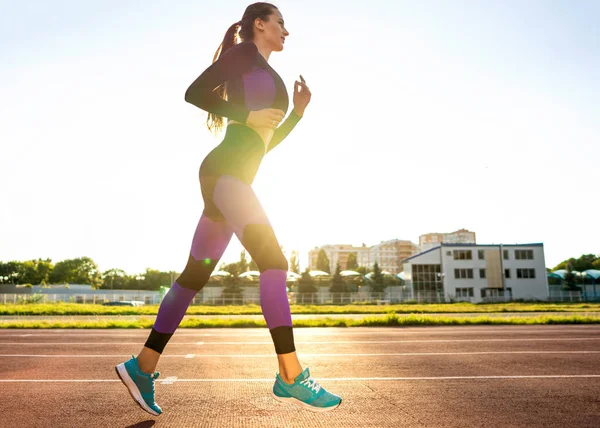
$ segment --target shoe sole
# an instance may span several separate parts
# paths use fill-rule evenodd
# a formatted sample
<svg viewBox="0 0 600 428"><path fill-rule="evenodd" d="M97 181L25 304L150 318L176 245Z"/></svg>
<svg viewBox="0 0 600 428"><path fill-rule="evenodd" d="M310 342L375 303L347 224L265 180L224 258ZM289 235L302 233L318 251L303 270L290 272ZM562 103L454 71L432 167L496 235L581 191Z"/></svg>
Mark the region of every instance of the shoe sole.
<svg viewBox="0 0 600 428"><path fill-rule="evenodd" d="M142 409L155 416L161 415L159 413L149 407L145 402L138 388L135 383L131 378L128 373L123 363L115 366L115 370L120 379L127 388L128 392L135 401Z"/></svg>
<svg viewBox="0 0 600 428"><path fill-rule="evenodd" d="M285 403L289 403L297 405L307 410L314 412L321 413L331 411L337 408L341 405L342 399L338 404L334 406L324 407L318 407L312 406L297 399L292 397L278 397L275 393L271 392L272 396L278 401Z"/></svg>

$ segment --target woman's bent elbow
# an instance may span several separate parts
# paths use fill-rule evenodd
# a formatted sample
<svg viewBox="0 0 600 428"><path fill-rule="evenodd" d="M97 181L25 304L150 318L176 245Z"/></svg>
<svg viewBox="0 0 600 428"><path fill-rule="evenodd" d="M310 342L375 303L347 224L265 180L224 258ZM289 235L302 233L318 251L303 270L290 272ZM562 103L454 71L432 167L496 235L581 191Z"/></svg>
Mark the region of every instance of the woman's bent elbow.
<svg viewBox="0 0 600 428"><path fill-rule="evenodd" d="M184 100L189 103L194 104L192 101L192 97L190 91L190 89L187 89L184 95Z"/></svg>

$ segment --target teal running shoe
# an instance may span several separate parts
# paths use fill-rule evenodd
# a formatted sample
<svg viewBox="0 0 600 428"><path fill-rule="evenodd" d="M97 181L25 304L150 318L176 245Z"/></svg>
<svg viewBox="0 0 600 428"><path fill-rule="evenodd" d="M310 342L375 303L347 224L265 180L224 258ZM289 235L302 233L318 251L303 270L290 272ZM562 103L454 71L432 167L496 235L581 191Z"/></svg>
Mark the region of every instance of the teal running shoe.
<svg viewBox="0 0 600 428"><path fill-rule="evenodd" d="M279 401L296 404L308 410L315 412L324 412L333 410L341 404L342 398L334 394L328 392L313 379L310 375L308 366L302 373L295 378L293 384L288 384L283 381L278 373L276 373L276 378L272 393L274 398Z"/></svg>
<svg viewBox="0 0 600 428"><path fill-rule="evenodd" d="M157 416L162 413L162 409L155 403L154 394L154 380L159 377L160 372L155 372L151 375L141 371L136 357L133 354L131 359L123 363L116 365L115 369L119 377L127 388L130 394L142 409L153 415Z"/></svg>

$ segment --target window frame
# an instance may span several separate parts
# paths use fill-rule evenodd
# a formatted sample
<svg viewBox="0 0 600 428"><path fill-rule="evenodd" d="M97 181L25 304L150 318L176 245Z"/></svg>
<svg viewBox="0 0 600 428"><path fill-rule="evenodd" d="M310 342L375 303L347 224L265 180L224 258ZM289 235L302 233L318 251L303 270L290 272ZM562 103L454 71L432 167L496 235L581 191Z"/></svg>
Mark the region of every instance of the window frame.
<svg viewBox="0 0 600 428"><path fill-rule="evenodd" d="M473 260L472 255L472 250L468 249L469 250L458 249L454 249L452 253L453 260Z"/></svg>

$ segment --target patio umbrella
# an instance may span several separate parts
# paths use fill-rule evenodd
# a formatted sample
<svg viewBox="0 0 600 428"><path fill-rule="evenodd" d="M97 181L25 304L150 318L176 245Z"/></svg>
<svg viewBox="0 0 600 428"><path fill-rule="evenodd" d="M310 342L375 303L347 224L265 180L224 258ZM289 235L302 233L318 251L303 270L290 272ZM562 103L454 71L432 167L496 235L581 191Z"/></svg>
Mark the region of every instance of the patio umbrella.
<svg viewBox="0 0 600 428"><path fill-rule="evenodd" d="M231 276L231 273L230 273L226 271L219 271L221 270L212 272L210 276L227 277Z"/></svg>
<svg viewBox="0 0 600 428"><path fill-rule="evenodd" d="M362 276L362 274L358 272L350 270L344 270L340 272L340 274L342 277L355 276Z"/></svg>
<svg viewBox="0 0 600 428"><path fill-rule="evenodd" d="M260 277L260 272L258 271L248 271L238 275L238 278L256 278Z"/></svg>
<svg viewBox="0 0 600 428"><path fill-rule="evenodd" d="M326 272L318 270L313 270L309 272L309 275L312 277L326 276L330 276L330 274Z"/></svg>

